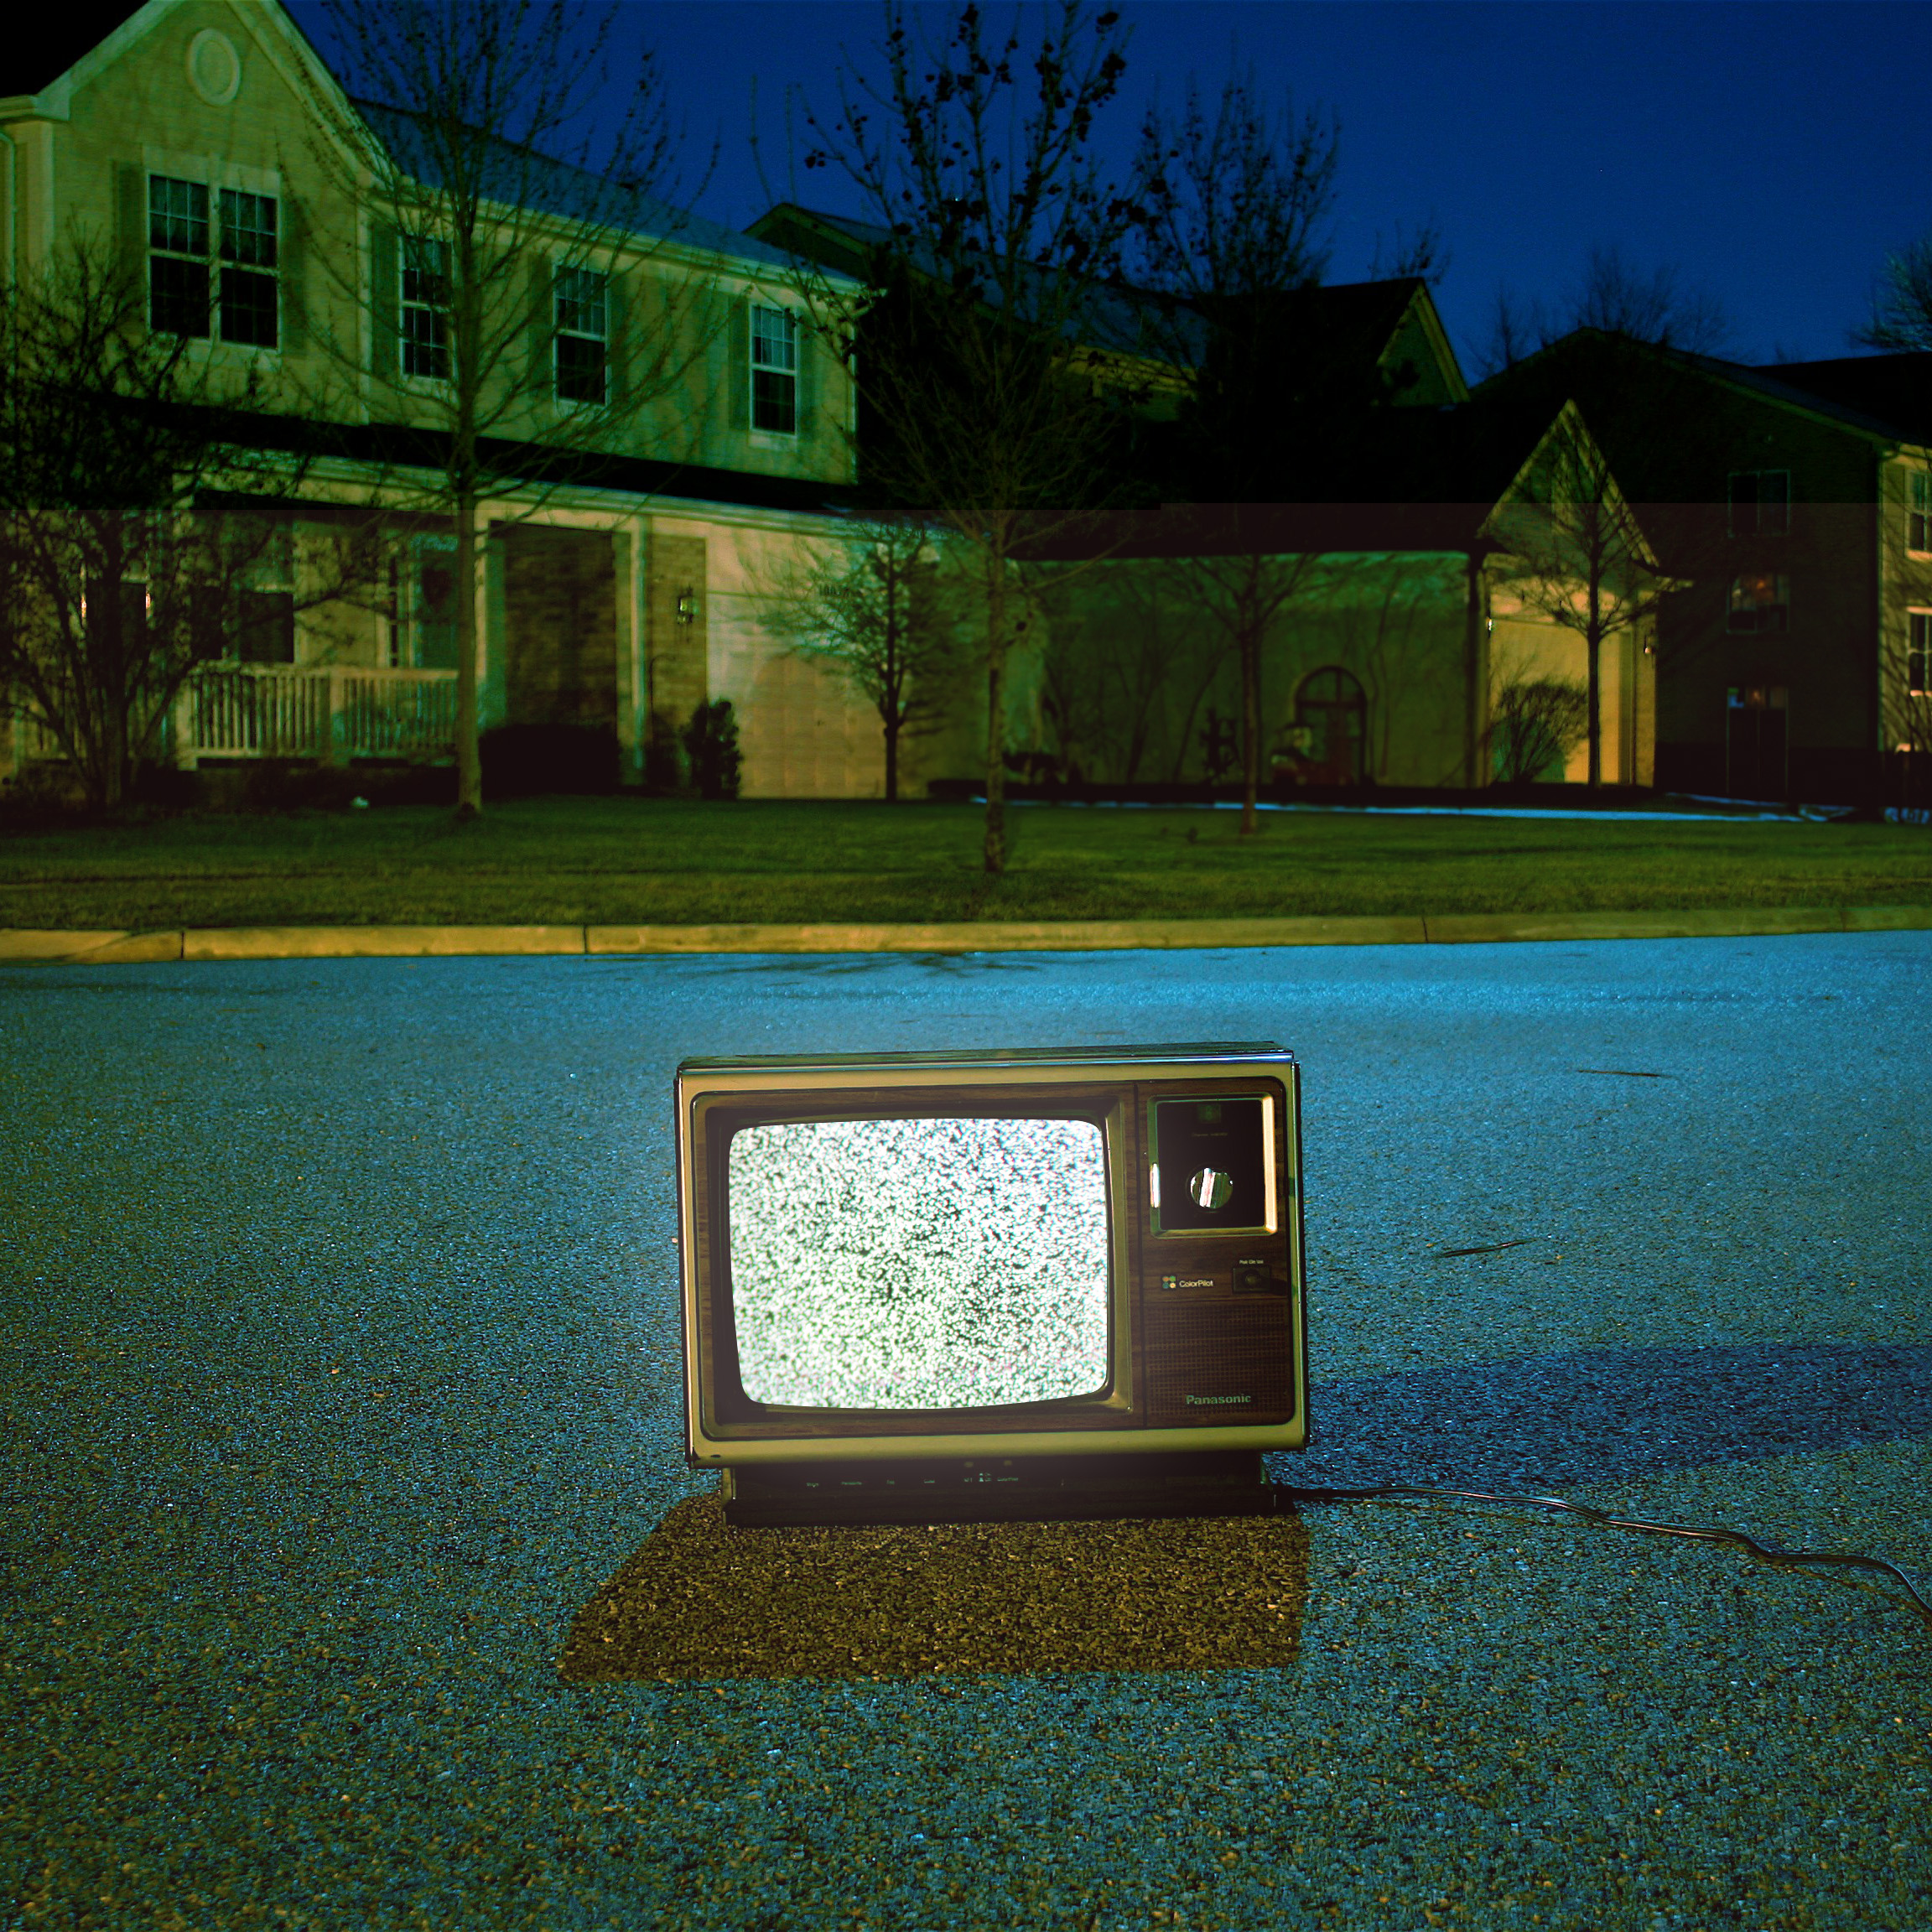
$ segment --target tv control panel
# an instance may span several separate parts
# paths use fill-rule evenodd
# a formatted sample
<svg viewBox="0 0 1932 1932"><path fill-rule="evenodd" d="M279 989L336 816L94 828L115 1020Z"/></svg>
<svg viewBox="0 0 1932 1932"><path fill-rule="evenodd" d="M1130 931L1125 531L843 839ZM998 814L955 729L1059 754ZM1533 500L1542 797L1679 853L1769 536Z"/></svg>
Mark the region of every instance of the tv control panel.
<svg viewBox="0 0 1932 1932"><path fill-rule="evenodd" d="M1234 1420L1279 1422L1296 1412L1300 1233L1291 1095L1280 1080L1259 1079L1207 1091L1179 1084L1143 1087L1139 1110L1145 1188L1140 1228L1140 1357L1150 1426L1213 1426Z"/></svg>

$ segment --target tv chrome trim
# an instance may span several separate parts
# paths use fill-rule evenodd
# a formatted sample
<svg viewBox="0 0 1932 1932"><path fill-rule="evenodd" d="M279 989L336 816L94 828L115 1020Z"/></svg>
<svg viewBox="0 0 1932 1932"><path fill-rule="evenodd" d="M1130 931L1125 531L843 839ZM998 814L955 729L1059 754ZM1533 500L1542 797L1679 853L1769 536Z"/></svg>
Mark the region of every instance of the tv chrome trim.
<svg viewBox="0 0 1932 1932"><path fill-rule="evenodd" d="M683 1324L685 1419L688 1462L692 1467L848 1460L885 1462L922 1457L1081 1455L1135 1451L1291 1450L1306 1447L1307 1438L1306 1348L1298 1127L1299 1066L1292 1052L1273 1043L1240 1046L1213 1042L1199 1052L1176 1046L1110 1047L1089 1057L1076 1048L1024 1059L969 1052L929 1056L861 1055L685 1060L674 1079L680 1307ZM1280 1077L1285 1091L1285 1138L1279 1146L1292 1168L1288 1200L1277 1203L1275 1231L1287 1236L1294 1307L1294 1415L1284 1423L1046 1431L910 1433L880 1436L718 1437L705 1431L696 1337L699 1322L693 1128L696 1105L707 1098L771 1090L775 1076L802 1093L860 1084L907 1089L962 1085L962 1073L989 1088L1054 1084L1057 1074L1072 1080L1134 1083L1247 1072ZM1274 1108L1265 1110L1274 1141Z"/></svg>

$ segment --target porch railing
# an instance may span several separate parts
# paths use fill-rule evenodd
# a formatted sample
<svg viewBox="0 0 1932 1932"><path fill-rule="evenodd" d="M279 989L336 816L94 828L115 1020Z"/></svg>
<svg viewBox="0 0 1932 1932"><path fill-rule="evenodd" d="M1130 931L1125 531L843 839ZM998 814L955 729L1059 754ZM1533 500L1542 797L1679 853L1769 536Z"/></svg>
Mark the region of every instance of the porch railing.
<svg viewBox="0 0 1932 1932"><path fill-rule="evenodd" d="M429 760L448 754L453 746L455 719L454 671L341 666L244 666L210 667L196 672L183 687L170 718L170 752L176 764L191 769L203 758L244 759L314 758L334 763L360 758Z"/></svg>

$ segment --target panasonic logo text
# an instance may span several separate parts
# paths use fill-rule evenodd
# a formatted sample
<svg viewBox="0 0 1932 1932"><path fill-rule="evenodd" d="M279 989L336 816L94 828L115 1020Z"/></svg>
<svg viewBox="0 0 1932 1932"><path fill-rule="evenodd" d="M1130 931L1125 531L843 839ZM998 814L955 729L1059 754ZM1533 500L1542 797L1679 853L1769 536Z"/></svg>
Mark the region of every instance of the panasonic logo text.
<svg viewBox="0 0 1932 1932"><path fill-rule="evenodd" d="M1188 1405L1223 1405L1247 1404L1251 1402L1252 1396L1246 1394L1208 1396L1188 1394L1183 1399Z"/></svg>

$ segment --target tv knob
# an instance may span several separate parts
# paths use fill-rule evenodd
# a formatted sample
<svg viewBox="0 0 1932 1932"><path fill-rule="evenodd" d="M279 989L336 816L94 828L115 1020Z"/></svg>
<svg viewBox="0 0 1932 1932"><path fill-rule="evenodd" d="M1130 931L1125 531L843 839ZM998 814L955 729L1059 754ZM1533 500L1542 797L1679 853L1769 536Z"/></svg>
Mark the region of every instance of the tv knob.
<svg viewBox="0 0 1932 1932"><path fill-rule="evenodd" d="M1266 1263L1241 1263L1235 1267L1233 1282L1235 1292L1269 1292L1274 1286L1271 1270Z"/></svg>

